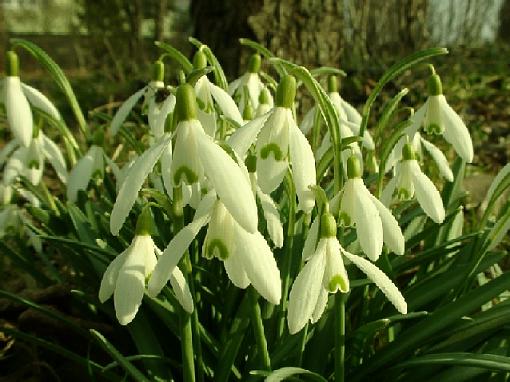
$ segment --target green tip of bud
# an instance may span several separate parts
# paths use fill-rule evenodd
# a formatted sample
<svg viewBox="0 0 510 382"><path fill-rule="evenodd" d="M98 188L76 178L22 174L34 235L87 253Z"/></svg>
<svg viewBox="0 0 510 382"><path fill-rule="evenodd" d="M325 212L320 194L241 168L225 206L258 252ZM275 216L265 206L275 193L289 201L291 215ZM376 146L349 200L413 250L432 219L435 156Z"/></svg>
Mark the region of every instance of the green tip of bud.
<svg viewBox="0 0 510 382"><path fill-rule="evenodd" d="M159 60L154 62L152 69L152 80L154 81L163 82L164 80L164 63Z"/></svg>
<svg viewBox="0 0 510 382"><path fill-rule="evenodd" d="M432 74L429 78L427 82L428 92L430 96L435 96L443 94L442 87L442 83L440 77L436 74Z"/></svg>
<svg viewBox="0 0 510 382"><path fill-rule="evenodd" d="M19 62L18 55L13 51L7 51L6 56L6 72L7 76L19 76Z"/></svg>
<svg viewBox="0 0 510 382"><path fill-rule="evenodd" d="M253 54L250 58L248 64L248 72L253 73L257 73L260 71L261 65L261 56L258 54Z"/></svg>
<svg viewBox="0 0 510 382"><path fill-rule="evenodd" d="M337 232L337 226L336 221L333 215L329 213L324 213L321 217L320 227L321 237L322 238L331 237L335 237Z"/></svg>
<svg viewBox="0 0 510 382"><path fill-rule="evenodd" d="M176 111L177 121L190 120L197 119L197 104L195 95L193 87L187 83L181 85L177 88L176 97L176 104L175 109Z"/></svg>
<svg viewBox="0 0 510 382"><path fill-rule="evenodd" d="M354 155L352 155L348 158L347 163L347 175L349 179L357 178L361 178L362 174L361 165L358 157Z"/></svg>
<svg viewBox="0 0 510 382"><path fill-rule="evenodd" d="M416 154L414 149L410 143L406 143L403 148L402 150L402 154L403 160L415 160L416 158Z"/></svg>
<svg viewBox="0 0 510 382"><path fill-rule="evenodd" d="M252 120L254 117L255 112L251 104L252 103L248 101L245 106L243 111L243 115L242 116L244 120Z"/></svg>
<svg viewBox="0 0 510 382"><path fill-rule="evenodd" d="M328 91L329 93L338 92L339 90L339 86L338 77L333 75L328 77Z"/></svg>
<svg viewBox="0 0 510 382"><path fill-rule="evenodd" d="M255 173L256 171L256 165L257 159L255 155L253 155L249 154L245 160L245 164L249 173Z"/></svg>
<svg viewBox="0 0 510 382"><path fill-rule="evenodd" d="M207 65L207 59L205 55L202 50L198 50L195 54L193 58L193 65L194 69L202 69L206 67Z"/></svg>
<svg viewBox="0 0 510 382"><path fill-rule="evenodd" d="M276 106L281 107L292 108L293 106L296 93L296 78L290 75L285 75L281 80L277 87L276 96Z"/></svg>
<svg viewBox="0 0 510 382"><path fill-rule="evenodd" d="M271 98L269 90L265 87L264 87L261 92L259 96L259 103L262 104L270 104L270 98Z"/></svg>
<svg viewBox="0 0 510 382"><path fill-rule="evenodd" d="M145 235L150 235L153 230L153 220L150 208L147 204L146 206L144 206L141 213L138 218L136 225L136 235L140 236Z"/></svg>

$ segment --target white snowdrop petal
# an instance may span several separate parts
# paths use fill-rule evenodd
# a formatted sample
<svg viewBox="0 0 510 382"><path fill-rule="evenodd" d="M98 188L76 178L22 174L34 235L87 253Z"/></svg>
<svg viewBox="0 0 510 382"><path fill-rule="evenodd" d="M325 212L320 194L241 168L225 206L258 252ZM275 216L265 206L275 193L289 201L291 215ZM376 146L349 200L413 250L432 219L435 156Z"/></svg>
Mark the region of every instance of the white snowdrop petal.
<svg viewBox="0 0 510 382"><path fill-rule="evenodd" d="M175 187L181 184L192 184L201 181L203 178L204 170L200 158L198 144L198 137L204 134L201 123L197 120L187 120L179 122L176 128L176 137L171 168L172 180Z"/></svg>
<svg viewBox="0 0 510 382"><path fill-rule="evenodd" d="M50 163L51 164L60 180L65 184L67 181L68 174L67 173L67 167L64 156L57 145L45 135L40 132L43 153Z"/></svg>
<svg viewBox="0 0 510 382"><path fill-rule="evenodd" d="M208 113L198 108L197 113L198 111L197 117L199 121L207 135L211 136L213 138L215 137L217 128L216 119L216 115L213 111L213 113Z"/></svg>
<svg viewBox="0 0 510 382"><path fill-rule="evenodd" d="M283 227L281 223L279 213L276 205L269 195L263 193L259 188L257 191L257 195L260 201L263 212L267 225L268 232L271 239L277 248L282 248L284 239L283 236Z"/></svg>
<svg viewBox="0 0 510 382"><path fill-rule="evenodd" d="M216 200L216 193L210 192L203 198L198 207L192 222L187 225L177 233L167 246L159 258L150 278L148 285L148 294L152 297L156 297L169 279L175 267L176 267L184 253L200 230L209 220L210 214Z"/></svg>
<svg viewBox="0 0 510 382"><path fill-rule="evenodd" d="M315 196L313 192L309 187L316 184L316 176L315 161L312 149L306 138L296 125L293 119L289 121L290 149L290 157L292 168L293 177L299 202L299 208L306 213L310 213L315 204ZM289 115L289 120L293 117Z"/></svg>
<svg viewBox="0 0 510 382"><path fill-rule="evenodd" d="M30 104L37 108L41 110L52 117L57 120L62 119L58 111L54 105L46 96L36 89L21 82L21 86L24 93Z"/></svg>
<svg viewBox="0 0 510 382"><path fill-rule="evenodd" d="M113 295L116 283L120 268L122 267L125 261L126 257L126 250L121 253L122 254L117 255L113 261L109 264L104 273L101 282L98 295L100 302L103 303L107 300Z"/></svg>
<svg viewBox="0 0 510 382"><path fill-rule="evenodd" d="M160 158L161 168L161 174L163 181L164 186L166 191L171 199L173 195L173 184L171 172L172 158L172 145L168 144L164 149L162 154Z"/></svg>
<svg viewBox="0 0 510 382"><path fill-rule="evenodd" d="M88 151L83 157L79 159L74 168L70 171L67 182L67 197L68 201L72 203L76 202L77 196L79 190L86 190L89 182L91 179L93 172L96 153L99 149L99 146L92 145Z"/></svg>
<svg viewBox="0 0 510 382"><path fill-rule="evenodd" d="M240 124L242 124L243 120L241 115L234 101L229 94L219 87L211 83L209 89L212 96L218 105L223 114L227 117Z"/></svg>
<svg viewBox="0 0 510 382"><path fill-rule="evenodd" d="M110 222L110 229L113 235L117 236L124 222L136 200L139 191L146 179L163 152L166 146L170 144L170 136L163 136L150 148L143 153L134 163L129 169L127 174L121 186L111 213Z"/></svg>
<svg viewBox="0 0 510 382"><path fill-rule="evenodd" d="M14 139L8 142L8 143L4 145L0 151L0 167L4 165L4 164L7 159L11 154L19 145L18 140Z"/></svg>
<svg viewBox="0 0 510 382"><path fill-rule="evenodd" d="M368 278L374 282L401 314L407 314L407 304L401 293L392 281L375 265L363 258L345 251L342 253L364 273L366 274Z"/></svg>
<svg viewBox="0 0 510 382"><path fill-rule="evenodd" d="M132 95L123 103L114 116L111 122L110 127L110 131L113 137L116 134L135 105L145 92L147 89L147 87L143 87L143 88L139 90Z"/></svg>
<svg viewBox="0 0 510 382"><path fill-rule="evenodd" d="M372 261L376 261L378 258L382 250L383 240L383 229L380 216L377 209L371 201L371 195L363 183L362 179L352 179L348 181L355 181L355 190L354 194L355 206L353 213L354 214L353 218L356 224L356 228L358 239L363 250Z"/></svg>
<svg viewBox="0 0 510 382"><path fill-rule="evenodd" d="M234 132L228 139L227 142L238 155L242 158L244 158L248 150L255 141L260 131L271 114L267 113L256 118L245 124Z"/></svg>
<svg viewBox="0 0 510 382"><path fill-rule="evenodd" d="M165 124L168 115L174 110L176 102L176 98L172 93L164 100L162 104L158 105L155 102L155 100L151 100L149 107L149 111L148 115L149 125L153 134L154 134L155 138L160 138L164 134Z"/></svg>
<svg viewBox="0 0 510 382"><path fill-rule="evenodd" d="M384 206L389 207L391 203L393 198L393 194L396 188L397 184L397 180L398 180L396 176L394 176L387 184L384 188L382 192L380 200L383 204Z"/></svg>
<svg viewBox="0 0 510 382"><path fill-rule="evenodd" d="M194 311L194 305L190 289L181 270L176 266L173 271L170 277L170 283L175 294L177 299L185 311L190 314Z"/></svg>
<svg viewBox="0 0 510 382"><path fill-rule="evenodd" d="M308 261L314 253L317 244L319 233L320 217L315 217L311 225L307 236L304 243L302 254L302 261Z"/></svg>
<svg viewBox="0 0 510 382"><path fill-rule="evenodd" d="M243 267L252 285L262 297L272 304L276 305L280 303L281 295L281 281L279 269L272 253L265 239L259 232L249 233L239 228L236 233L237 245L237 250L235 256L239 255L242 259Z"/></svg>
<svg viewBox="0 0 510 382"><path fill-rule="evenodd" d="M244 269L242 261L242 257L235 254L233 254L223 261L224 266L228 276L232 283L237 287L243 289L247 288L250 284L250 281Z"/></svg>
<svg viewBox="0 0 510 382"><path fill-rule="evenodd" d="M437 165L440 173L442 177L444 177L447 181L452 182L454 178L446 158L439 148L423 138L420 139L422 145L424 146L426 150L432 157L432 158Z"/></svg>
<svg viewBox="0 0 510 382"><path fill-rule="evenodd" d="M238 165L229 155L208 136L204 132L197 134L197 140L199 148L198 152L206 175L212 184L218 196L229 212L240 225L249 232L256 232L258 223L257 210L255 198L251 190L251 186Z"/></svg>
<svg viewBox="0 0 510 382"><path fill-rule="evenodd" d="M243 80L243 77L241 77L233 81L228 85L228 89L227 90L229 95L231 96L235 95L234 94L241 84Z"/></svg>
<svg viewBox="0 0 510 382"><path fill-rule="evenodd" d="M344 110L348 120L349 121L359 125L361 124L362 118L360 114L352 105L341 98L341 105Z"/></svg>
<svg viewBox="0 0 510 382"><path fill-rule="evenodd" d="M313 324L317 322L322 316L326 307L328 302L328 298L329 294L327 290L321 287L320 292L314 310L310 319L310 322Z"/></svg>
<svg viewBox="0 0 510 382"><path fill-rule="evenodd" d="M125 260L119 270L114 293L114 305L117 318L121 325L127 325L133 320L142 302L145 288L145 259L147 249L149 249L145 242L147 237L143 236L136 236L133 241L129 249L126 250Z"/></svg>
<svg viewBox="0 0 510 382"><path fill-rule="evenodd" d="M391 251L398 255L403 255L405 250L405 240L399 225L397 221L389 209L375 197L376 196L371 195L371 199L378 211L381 219L383 230L383 239L386 244Z"/></svg>
<svg viewBox="0 0 510 382"><path fill-rule="evenodd" d="M33 127L33 122L31 109L26 97L22 91L21 84L19 77L9 76L4 79L4 102L8 125L13 135L21 145L28 147L32 139Z"/></svg>
<svg viewBox="0 0 510 382"><path fill-rule="evenodd" d="M311 130L313 126L315 117L316 109L317 111L316 106L314 106L306 113L299 127L303 134L307 135Z"/></svg>
<svg viewBox="0 0 510 382"><path fill-rule="evenodd" d="M288 170L288 164L287 160L276 161L271 157L268 159L264 159L258 158L257 163L257 175L258 183L260 187L264 193L269 194L278 188L282 182L284 177Z"/></svg>
<svg viewBox="0 0 510 382"><path fill-rule="evenodd" d="M442 201L441 196L439 192L433 183L421 170L417 162L413 161L412 167L413 181L415 189L415 194L419 204L427 215L436 223L443 223L445 216L445 212Z"/></svg>
<svg viewBox="0 0 510 382"><path fill-rule="evenodd" d="M467 163L471 163L473 160L473 145L471 137L465 124L460 117L447 103L443 96L441 100L442 115L445 123L445 129L443 135L446 140L453 146L455 150Z"/></svg>
<svg viewBox="0 0 510 382"><path fill-rule="evenodd" d="M350 287L349 279L343 262L341 252L340 245L336 237L326 239L327 244L326 253L326 266L323 281L323 287L332 293L336 293L339 289L341 293L346 293L349 291Z"/></svg>
<svg viewBox="0 0 510 382"><path fill-rule="evenodd" d="M325 271L326 261L325 257L326 245L325 240L320 240L316 253L300 271L293 284L289 295L288 312L288 325L290 334L294 334L300 331L312 317L315 310L320 293L323 288L322 283L322 277Z"/></svg>

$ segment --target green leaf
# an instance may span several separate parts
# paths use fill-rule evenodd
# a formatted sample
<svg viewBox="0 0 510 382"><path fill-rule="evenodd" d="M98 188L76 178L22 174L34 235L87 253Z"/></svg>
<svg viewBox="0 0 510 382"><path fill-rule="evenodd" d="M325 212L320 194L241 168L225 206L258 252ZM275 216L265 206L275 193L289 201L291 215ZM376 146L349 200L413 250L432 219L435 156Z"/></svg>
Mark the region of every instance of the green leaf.
<svg viewBox="0 0 510 382"><path fill-rule="evenodd" d="M386 84L405 71L422 61L431 57L447 54L448 50L445 48L432 48L417 52L406 57L395 64L387 70L378 82L366 102L363 108L363 115L359 133L362 138L363 136L368 124L371 108L376 99L379 95Z"/></svg>
<svg viewBox="0 0 510 382"><path fill-rule="evenodd" d="M429 316L400 334L394 341L383 348L364 364L351 373L353 381L359 381L378 370L391 364L406 354L413 351L429 340L431 336L449 327L459 319L477 309L486 302L498 295L510 287L510 273L507 273L474 290L462 296L452 303L442 306Z"/></svg>
<svg viewBox="0 0 510 382"><path fill-rule="evenodd" d="M187 75L192 72L193 66L191 62L178 50L169 44L160 41L156 41L155 44L157 47L165 51L167 56L170 57L180 64L185 74Z"/></svg>
<svg viewBox="0 0 510 382"><path fill-rule="evenodd" d="M296 367L284 367L277 370L271 372L259 370L255 370L250 372L250 374L260 376L266 376L265 382L279 382L296 375L307 375L310 380L323 382L327 382L327 379L318 374L302 368Z"/></svg>
<svg viewBox="0 0 510 382"><path fill-rule="evenodd" d="M465 366L482 368L490 370L510 372L510 357L490 354L462 353L440 353L421 356L398 364L394 368L403 368L432 365L444 365Z"/></svg>
<svg viewBox="0 0 510 382"><path fill-rule="evenodd" d="M334 75L347 76L347 74L342 70L338 68L325 66L324 66L310 70L310 73L315 77L325 75Z"/></svg>
<svg viewBox="0 0 510 382"><path fill-rule="evenodd" d="M381 116L378 121L374 130L374 137L379 138L382 133L397 110L397 108L401 101L403 97L410 91L406 88L404 88L396 95L390 100L386 104L381 112Z"/></svg>
<svg viewBox="0 0 510 382"><path fill-rule="evenodd" d="M30 41L18 38L11 38L10 42L13 47L20 47L26 50L49 72L53 79L66 97L78 123L80 129L84 136L88 138L88 131L86 121L73 90L67 78L62 70L45 51Z"/></svg>
<svg viewBox="0 0 510 382"><path fill-rule="evenodd" d="M133 365L100 333L94 329L90 329L90 332L99 345L124 369L127 373L133 377L135 381L142 382L150 382L150 380L139 370Z"/></svg>

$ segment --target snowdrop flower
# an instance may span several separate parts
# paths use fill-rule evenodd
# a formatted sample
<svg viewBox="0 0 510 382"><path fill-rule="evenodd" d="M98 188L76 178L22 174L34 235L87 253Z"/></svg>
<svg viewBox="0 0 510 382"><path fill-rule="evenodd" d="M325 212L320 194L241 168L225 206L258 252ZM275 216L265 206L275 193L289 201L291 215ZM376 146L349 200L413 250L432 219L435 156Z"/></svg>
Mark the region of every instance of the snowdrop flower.
<svg viewBox="0 0 510 382"><path fill-rule="evenodd" d="M229 212L244 229L251 233L256 233L258 221L255 199L248 181L236 162L204 132L201 124L197 119L197 107L195 95L192 87L188 84L182 84L177 91L177 100L175 116L178 120L175 131L175 144L169 171L173 187L203 183L206 177ZM110 227L112 234L117 235L136 200L139 191L143 183L165 150L171 143L171 137L165 134L150 148L136 160L129 170L119 192L111 214Z"/></svg>
<svg viewBox="0 0 510 382"><path fill-rule="evenodd" d="M269 112L273 107L273 99L270 92L267 88L268 87L264 87L261 92L259 98L259 103L257 109L256 107L255 117L259 117Z"/></svg>
<svg viewBox="0 0 510 382"><path fill-rule="evenodd" d="M266 223L268 234L276 248L282 248L284 239L283 232L283 228L277 206L270 195L264 193L257 184L256 165L256 157L253 155L249 155L245 161L251 184L252 190L257 197L260 203Z"/></svg>
<svg viewBox="0 0 510 382"><path fill-rule="evenodd" d="M244 113L244 108L249 104L256 110L259 108L259 100L262 92L265 87L258 73L259 73L261 66L261 58L259 54L253 54L250 58L248 64L248 71L239 78L230 83L228 89L228 93L235 99L236 99L241 113ZM273 106L273 100L269 93L268 105Z"/></svg>
<svg viewBox="0 0 510 382"><path fill-rule="evenodd" d="M67 198L69 202L74 203L76 202L78 193L81 190L86 191L89 183L93 178L98 177L102 179L104 170L104 157L106 156L100 142L102 139L98 137L102 134L98 133L95 138L96 142L92 145L84 156L80 158L69 174L67 185Z"/></svg>
<svg viewBox="0 0 510 382"><path fill-rule="evenodd" d="M308 188L316 183L315 161L311 147L306 138L296 125L292 112L296 88L296 82L294 77L288 75L283 77L277 89L276 106L269 112L251 121L240 128L229 138L228 143L240 157L244 158L252 143L256 140L257 164L257 177L259 186L264 193L269 194L277 188L281 183L290 163L299 203L299 208L308 213L313 209L315 202L313 192Z"/></svg>
<svg viewBox="0 0 510 382"><path fill-rule="evenodd" d="M359 134L362 118L358 111L341 97L338 91L338 80L336 76L330 76L328 79L328 95L338 115L341 129L340 134L342 139ZM303 120L300 127L304 134L308 134L314 124L315 115L318 110L316 105L308 111ZM322 144L317 156L320 158L331 146L331 140L329 130L323 138ZM369 150L375 150L375 145L370 133L366 130L362 138L362 144ZM358 144L354 143L349 146L356 150L360 150Z"/></svg>
<svg viewBox="0 0 510 382"><path fill-rule="evenodd" d="M165 123L167 116L172 113L175 107L175 96L166 89L164 83L164 64L160 61L156 61L153 66L153 74L151 82L130 96L121 106L113 118L110 125L110 129L112 136L117 133L133 108L142 97L144 97L144 102L148 107L148 118L149 126L154 137L159 138L163 135L164 131Z"/></svg>
<svg viewBox="0 0 510 382"><path fill-rule="evenodd" d="M216 113L213 104L217 104L222 114L240 125L243 125L243 118L234 101L226 91L209 81L206 75L202 75L197 81L194 87L195 93L201 107L197 109L198 120L202 123L203 128L207 134L214 138L216 131ZM194 57L193 63L195 69L204 69L207 65L207 59L202 50L198 50Z"/></svg>
<svg viewBox="0 0 510 382"><path fill-rule="evenodd" d="M21 176L25 177L34 185L38 185L41 181L44 169L44 163L46 159L51 164L60 180L65 184L67 180L67 170L65 160L58 146L45 135L41 131L37 130L36 135L30 142L29 147L20 146L18 141L14 140L5 146L0 155L1 156L0 165L6 160L3 181L4 185L8 187Z"/></svg>
<svg viewBox="0 0 510 382"><path fill-rule="evenodd" d="M387 185L383 191L381 199L384 205L389 205L395 192L399 200L409 200L415 195L418 202L426 214L436 223L442 223L445 217L445 212L440 193L429 178L422 172L416 159L416 155L411 144L404 144L402 151L403 160L398 163L395 170L395 176Z"/></svg>
<svg viewBox="0 0 510 382"><path fill-rule="evenodd" d="M160 258L151 276L148 286L148 294L155 297L164 286L186 250L203 226L209 223L202 253L207 258L217 258L222 260L226 271L233 284L240 288L246 288L251 284L263 298L273 304L279 304L281 297L281 283L280 274L274 257L266 241L258 231L251 233L245 230L229 212L214 191L210 191L202 200L197 209L193 221L182 229L170 242Z"/></svg>
<svg viewBox="0 0 510 382"><path fill-rule="evenodd" d="M332 201L332 211L339 214L340 223L345 226L355 226L359 243L363 251L373 261L377 261L382 250L383 242L387 245L390 250L399 255L404 253L405 241L398 223L391 213L378 199L374 197L366 187L361 176L361 168L358 157L352 155L347 162L347 167L348 179L343 188L335 197Z"/></svg>
<svg viewBox="0 0 510 382"><path fill-rule="evenodd" d="M445 139L450 143L461 158L468 163L471 163L473 159L473 144L467 127L459 116L448 104L443 94L441 81L439 76L434 71L428 81L429 96L423 107L425 110L422 122L427 133L442 134Z"/></svg>
<svg viewBox="0 0 510 382"><path fill-rule="evenodd" d="M303 256L306 263L296 278L290 292L288 311L288 325L290 334L294 334L300 331L309 321L315 323L320 319L326 307L329 293L347 293L350 289L348 276L343 261L344 256L353 263L377 285L399 312L403 314L407 314L407 305L403 296L390 279L375 265L363 258L350 253L344 250L336 238L337 226L333 215L326 211L323 215L315 220L307 238L303 252ZM304 253L311 250L311 255Z"/></svg>
<svg viewBox="0 0 510 382"><path fill-rule="evenodd" d="M57 120L61 118L59 113L51 101L36 89L21 82L19 76L19 63L17 54L12 51L7 51L6 70L7 76L2 80L3 90L1 97L1 101L5 106L7 118L7 122L14 137L21 146L29 147L33 134L33 119L30 104L34 107L42 111Z"/></svg>
<svg viewBox="0 0 510 382"><path fill-rule="evenodd" d="M99 293L99 300L104 304L113 294L116 317L121 325L127 325L134 319L142 302L145 290L146 280L154 269L160 252L150 236L151 217L149 208L145 208L137 221L136 233L130 246L113 260L107 268L102 278ZM194 309L191 293L183 275L179 268L175 267L169 277L172 287L177 299L186 312L191 313Z"/></svg>

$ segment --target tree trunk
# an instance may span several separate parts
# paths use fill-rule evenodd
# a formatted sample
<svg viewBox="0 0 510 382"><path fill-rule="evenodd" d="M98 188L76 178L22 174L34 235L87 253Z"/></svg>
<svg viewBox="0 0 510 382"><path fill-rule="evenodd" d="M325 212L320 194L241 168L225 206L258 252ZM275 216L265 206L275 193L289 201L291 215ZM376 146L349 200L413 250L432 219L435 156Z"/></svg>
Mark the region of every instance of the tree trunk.
<svg viewBox="0 0 510 382"><path fill-rule="evenodd" d="M498 37L497 35L499 41L504 42L508 44L510 40L510 0L505 0L499 11L499 20Z"/></svg>

